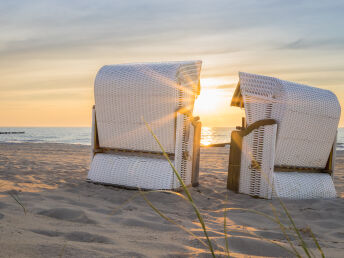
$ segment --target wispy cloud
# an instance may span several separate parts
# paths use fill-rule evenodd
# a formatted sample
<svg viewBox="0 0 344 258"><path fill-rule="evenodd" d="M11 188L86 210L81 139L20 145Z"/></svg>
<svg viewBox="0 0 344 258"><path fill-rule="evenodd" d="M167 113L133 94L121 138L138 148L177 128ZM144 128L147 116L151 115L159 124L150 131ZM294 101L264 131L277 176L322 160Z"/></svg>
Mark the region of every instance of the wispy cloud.
<svg viewBox="0 0 344 258"><path fill-rule="evenodd" d="M339 50L337 49L343 50L344 48L344 38L340 38L342 37L340 36L336 38L318 39L298 39L294 41L292 41L282 46L281 49L288 49L295 50L299 49L303 50L308 49L312 49L316 48L318 49Z"/></svg>

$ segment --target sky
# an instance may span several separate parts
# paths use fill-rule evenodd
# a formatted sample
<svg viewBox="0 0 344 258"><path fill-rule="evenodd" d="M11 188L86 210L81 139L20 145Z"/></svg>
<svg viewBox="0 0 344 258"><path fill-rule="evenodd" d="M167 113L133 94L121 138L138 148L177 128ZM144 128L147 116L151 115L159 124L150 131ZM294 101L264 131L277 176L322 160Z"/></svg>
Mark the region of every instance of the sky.
<svg viewBox="0 0 344 258"><path fill-rule="evenodd" d="M91 108L94 103L93 94L93 83L97 71L102 65L135 62L164 61L177 60L203 60L201 76L201 94L195 105L195 114L200 116L204 126L234 126L239 124L244 113L240 109L229 106L232 94L237 83L239 71L262 74L330 90L336 94L342 106L344 105L344 1L264 0L235 1L227 0L218 1L168 0L117 1L59 0L54 1L44 0L38 1L0 0L0 126L91 126ZM344 118L340 122L340 126L344 126Z"/></svg>

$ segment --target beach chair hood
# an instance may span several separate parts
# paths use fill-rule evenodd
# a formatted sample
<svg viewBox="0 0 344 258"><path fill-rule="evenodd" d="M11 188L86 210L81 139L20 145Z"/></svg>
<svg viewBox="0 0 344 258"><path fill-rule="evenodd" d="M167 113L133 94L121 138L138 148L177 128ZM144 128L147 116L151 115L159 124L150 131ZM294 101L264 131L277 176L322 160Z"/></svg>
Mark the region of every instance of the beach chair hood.
<svg viewBox="0 0 344 258"><path fill-rule="evenodd" d="M99 142L100 147L141 151L146 151L161 152L160 148L145 126L144 120L149 124L168 153L174 153L175 149L176 117L176 111L183 108L192 112L194 101L200 90L199 78L201 65L200 61L185 62L149 63L126 64L120 65L108 65L101 68L96 76L94 88L94 92L96 107Z"/></svg>
<svg viewBox="0 0 344 258"><path fill-rule="evenodd" d="M183 179L186 185L198 185L198 170L201 123L192 116L194 102L200 91L200 77L201 61L184 61L182 62L143 63L108 65L101 68L97 74L94 87L95 105L93 112L93 138L92 142L93 158L88 177L90 181L133 188L148 189L176 189L181 186L169 163L162 155L162 150L146 126L146 122L151 128Z"/></svg>
<svg viewBox="0 0 344 258"><path fill-rule="evenodd" d="M258 127L250 134L246 136L242 143L241 168L240 177L241 191L266 198L272 196L274 186L280 197L295 198L335 197L335 189L329 173L307 174L300 174L300 172L319 171L329 171L329 160L333 161L333 150L341 111L341 107L335 94L328 90L320 89L271 77L240 72L239 77L239 82L232 99L231 105L245 108L247 127L269 120L275 121L275 125L269 124ZM262 173L252 167L252 158L257 161Z"/></svg>

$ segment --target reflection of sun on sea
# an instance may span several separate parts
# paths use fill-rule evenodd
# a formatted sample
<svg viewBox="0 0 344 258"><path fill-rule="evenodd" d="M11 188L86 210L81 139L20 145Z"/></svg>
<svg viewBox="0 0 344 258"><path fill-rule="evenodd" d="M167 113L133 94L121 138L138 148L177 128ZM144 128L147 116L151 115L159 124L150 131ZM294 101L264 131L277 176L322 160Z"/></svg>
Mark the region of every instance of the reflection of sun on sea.
<svg viewBox="0 0 344 258"><path fill-rule="evenodd" d="M211 144L213 140L213 132L211 128L209 127L202 127L202 135L201 144L206 146Z"/></svg>
<svg viewBox="0 0 344 258"><path fill-rule="evenodd" d="M233 93L234 87L231 85L234 85L236 80L235 78L227 77L220 77L216 78L206 78L201 80L201 92L195 102L194 109L194 115L200 116L202 123L211 126L218 126L219 122L223 124L222 120L226 120L226 116L228 112L229 106L229 102ZM211 145L214 141L214 130L210 127L202 126L202 134L201 145Z"/></svg>
<svg viewBox="0 0 344 258"><path fill-rule="evenodd" d="M195 103L194 112L195 113L201 117L201 118L205 116L213 116L217 114L220 110L218 109L221 109L221 101L219 101L219 95L221 90L211 89L207 89L202 91L200 95L197 99ZM214 142L213 141L213 131L210 127L206 127L202 126L202 131L201 144L204 145L209 145Z"/></svg>

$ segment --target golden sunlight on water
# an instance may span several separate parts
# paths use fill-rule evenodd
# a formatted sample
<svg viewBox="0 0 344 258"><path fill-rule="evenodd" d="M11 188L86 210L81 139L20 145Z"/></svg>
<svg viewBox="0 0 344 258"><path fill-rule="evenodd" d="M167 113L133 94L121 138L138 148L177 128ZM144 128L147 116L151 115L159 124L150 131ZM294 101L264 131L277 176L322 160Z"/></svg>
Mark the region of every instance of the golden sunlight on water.
<svg viewBox="0 0 344 258"><path fill-rule="evenodd" d="M203 126L210 127L233 127L236 125L241 123L241 118L243 115L243 111L238 108L230 107L230 103L237 83L237 78L233 77L222 77L218 78L209 78L201 79L201 92L195 102L194 109L194 116L199 116Z"/></svg>
<svg viewBox="0 0 344 258"><path fill-rule="evenodd" d="M211 144L212 142L213 144L213 132L212 128L208 127L202 127L202 135L201 144L206 146Z"/></svg>

